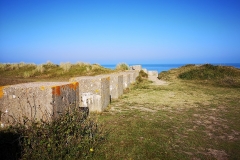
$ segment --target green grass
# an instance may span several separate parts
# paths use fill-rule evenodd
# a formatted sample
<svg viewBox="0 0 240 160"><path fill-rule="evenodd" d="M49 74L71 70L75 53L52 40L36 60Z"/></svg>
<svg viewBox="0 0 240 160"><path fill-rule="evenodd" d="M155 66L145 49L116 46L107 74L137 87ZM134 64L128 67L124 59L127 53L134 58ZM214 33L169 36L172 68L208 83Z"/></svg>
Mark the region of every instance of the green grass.
<svg viewBox="0 0 240 160"><path fill-rule="evenodd" d="M182 68L172 70L166 74L170 81L170 84L166 86L154 86L149 82L145 81L132 85L126 93L122 97L111 104L110 109L99 116L100 121L111 131L108 140L96 150L94 159L239 159L240 155L240 122L239 118L240 110L239 106L240 102L240 89L238 88L208 84L201 83L195 80L182 80L178 78L178 75L195 68L195 65L189 65Z"/></svg>
<svg viewBox="0 0 240 160"><path fill-rule="evenodd" d="M187 65L182 67L178 69L174 69L167 72L161 72L158 77L160 79L171 81L177 79L188 80L191 84L191 80L194 83L199 83L208 85L212 85L226 87L240 87L240 69L234 68L235 67L223 66L215 66L210 64L207 64L203 65Z"/></svg>
<svg viewBox="0 0 240 160"><path fill-rule="evenodd" d="M238 116L240 112L239 104L240 90L236 88L224 88L212 86L206 86L199 84L188 83L184 81L176 81L167 86L153 86L146 82L147 88L137 88L133 86L128 93L119 100L115 101L111 104L111 108L108 112L104 112L99 118L111 131L109 135L109 139L94 153L98 156L94 159L185 159L192 159L196 158L205 159L219 159L223 158L236 159L240 158L240 129L238 124L240 123Z"/></svg>

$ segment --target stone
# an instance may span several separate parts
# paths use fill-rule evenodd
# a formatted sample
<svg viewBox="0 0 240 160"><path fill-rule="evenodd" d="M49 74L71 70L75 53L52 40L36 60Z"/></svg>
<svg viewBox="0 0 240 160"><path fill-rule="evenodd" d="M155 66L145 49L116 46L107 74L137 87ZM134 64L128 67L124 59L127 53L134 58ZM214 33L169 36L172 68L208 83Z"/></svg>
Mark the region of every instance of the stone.
<svg viewBox="0 0 240 160"><path fill-rule="evenodd" d="M6 86L2 86L0 90L0 101L1 119L1 123L5 125L11 125L17 123L25 123L29 120L38 121L42 120L45 121L50 121L54 118L56 118L60 115L64 113L64 111L77 107L78 97L78 87L79 87L78 83L60 82L34 82L32 83L26 83L14 85Z"/></svg>
<svg viewBox="0 0 240 160"><path fill-rule="evenodd" d="M78 77L72 78L68 81L73 82L78 82L79 84L79 103L78 103L80 107L88 107L90 112L101 112L109 105L110 101L110 88L109 90L110 84L110 77L108 76L85 76L81 77Z"/></svg>

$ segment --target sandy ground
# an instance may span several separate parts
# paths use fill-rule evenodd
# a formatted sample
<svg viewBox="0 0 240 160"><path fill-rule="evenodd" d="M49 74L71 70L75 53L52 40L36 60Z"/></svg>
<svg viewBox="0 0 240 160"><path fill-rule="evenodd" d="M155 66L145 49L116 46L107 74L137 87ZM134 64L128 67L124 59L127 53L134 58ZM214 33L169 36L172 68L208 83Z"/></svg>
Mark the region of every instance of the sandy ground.
<svg viewBox="0 0 240 160"><path fill-rule="evenodd" d="M160 80L155 76L148 76L148 80L153 81L153 85L168 85L168 83L166 81Z"/></svg>

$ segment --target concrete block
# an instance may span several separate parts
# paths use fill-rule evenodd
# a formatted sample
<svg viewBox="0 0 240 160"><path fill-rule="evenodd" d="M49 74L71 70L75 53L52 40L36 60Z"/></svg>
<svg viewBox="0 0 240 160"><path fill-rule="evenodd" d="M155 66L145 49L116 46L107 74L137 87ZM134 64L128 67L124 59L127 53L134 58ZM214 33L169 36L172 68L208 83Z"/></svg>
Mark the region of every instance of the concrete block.
<svg viewBox="0 0 240 160"><path fill-rule="evenodd" d="M154 76L158 77L158 71L148 71L148 75L150 76Z"/></svg>
<svg viewBox="0 0 240 160"><path fill-rule="evenodd" d="M124 75L123 76L123 89L125 89L129 87L130 85L130 74L127 72L121 72L120 74Z"/></svg>
<svg viewBox="0 0 240 160"><path fill-rule="evenodd" d="M127 71L130 75L130 83L134 83L135 82L138 75L139 75L139 71L135 70L137 71L133 70L127 70L126 73Z"/></svg>
<svg viewBox="0 0 240 160"><path fill-rule="evenodd" d="M89 111L92 112L94 111L101 112L109 105L110 101L110 88L109 90L110 84L110 77L108 76L84 76L82 77L78 77L72 78L68 81L73 82L78 82L79 84L79 106L82 107L89 107Z"/></svg>
<svg viewBox="0 0 240 160"><path fill-rule="evenodd" d="M108 75L110 76L110 94L112 99L116 99L122 95L123 93L123 75L121 74L119 74L115 73L117 74L112 74Z"/></svg>
<svg viewBox="0 0 240 160"><path fill-rule="evenodd" d="M38 121L41 120L46 121L50 121L54 118L56 118L65 111L77 106L76 103L78 100L78 83L60 82L36 82L32 83L27 83L0 87L0 101L1 121L2 125L5 125L17 123L25 123L24 117L30 120L34 120Z"/></svg>
<svg viewBox="0 0 240 160"><path fill-rule="evenodd" d="M140 65L132 65L134 66L130 66L130 70L135 70L139 71L142 70L142 66Z"/></svg>

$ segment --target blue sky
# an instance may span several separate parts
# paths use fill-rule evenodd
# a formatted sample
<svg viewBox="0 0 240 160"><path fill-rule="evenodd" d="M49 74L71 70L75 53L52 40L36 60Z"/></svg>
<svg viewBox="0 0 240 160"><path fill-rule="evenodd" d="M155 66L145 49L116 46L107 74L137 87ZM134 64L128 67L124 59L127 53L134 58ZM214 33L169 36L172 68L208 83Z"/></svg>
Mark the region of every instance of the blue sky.
<svg viewBox="0 0 240 160"><path fill-rule="evenodd" d="M0 63L32 62L37 64L49 61L55 63L66 62L70 62L74 63L78 61L84 62L104 64L115 64L120 62L145 64L187 63L240 63L240 0L136 0L113 0L109 1L99 0L98 1L86 0L0 0Z"/></svg>

